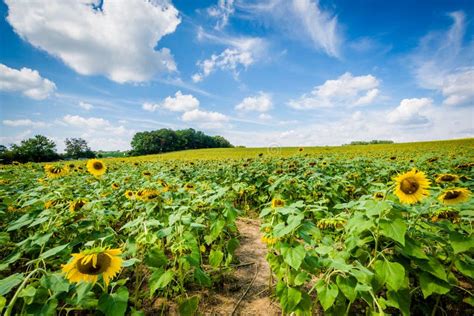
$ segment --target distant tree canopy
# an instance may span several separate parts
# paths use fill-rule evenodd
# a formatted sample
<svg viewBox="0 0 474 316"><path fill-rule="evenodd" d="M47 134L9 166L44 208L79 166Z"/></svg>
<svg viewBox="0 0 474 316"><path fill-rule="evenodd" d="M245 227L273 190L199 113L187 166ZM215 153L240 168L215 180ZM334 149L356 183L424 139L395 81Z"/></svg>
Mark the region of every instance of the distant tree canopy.
<svg viewBox="0 0 474 316"><path fill-rule="evenodd" d="M9 149L3 145L0 152L2 161L8 163L14 161L25 162L34 161L32 162L51 161L56 160L60 157L56 151L56 144L51 140L44 136L40 135L35 135L34 137L24 140L18 145L14 144Z"/></svg>
<svg viewBox="0 0 474 316"><path fill-rule="evenodd" d="M394 142L390 140L374 140L370 141L353 141L348 145L364 145L381 144L393 144Z"/></svg>
<svg viewBox="0 0 474 316"><path fill-rule="evenodd" d="M94 158L95 156L94 152L88 147L87 143L84 139L80 138L66 138L65 143L66 147L65 148L65 156L69 158L77 159L82 158Z"/></svg>
<svg viewBox="0 0 474 316"><path fill-rule="evenodd" d="M181 150L205 148L219 148L234 147L226 139L221 136L209 136L200 131L196 131L193 129L187 129L174 131L170 129L159 129L161 130L140 132L136 133L133 138L131 144L132 148L131 155L140 155L162 153Z"/></svg>
<svg viewBox="0 0 474 316"><path fill-rule="evenodd" d="M9 163L16 161L24 163L27 162L46 162L58 160L66 158L78 159L83 158L91 158L95 157L95 153L89 148L86 141L80 138L65 139L65 144L66 146L64 154L58 154L56 150L56 145L53 141L42 135L35 135L34 137L24 140L19 144L10 145L10 148L0 144L0 163Z"/></svg>

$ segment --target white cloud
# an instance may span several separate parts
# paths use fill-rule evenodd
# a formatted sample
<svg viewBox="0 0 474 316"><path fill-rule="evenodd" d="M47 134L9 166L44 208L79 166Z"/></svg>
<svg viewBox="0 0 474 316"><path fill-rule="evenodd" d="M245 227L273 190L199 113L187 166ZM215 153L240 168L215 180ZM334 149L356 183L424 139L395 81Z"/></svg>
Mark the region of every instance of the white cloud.
<svg viewBox="0 0 474 316"><path fill-rule="evenodd" d="M0 63L0 91L15 92L19 92L28 97L37 100L43 100L50 96L56 90L56 85L49 80L41 77L38 71L23 67L19 70L7 67L6 65Z"/></svg>
<svg viewBox="0 0 474 316"><path fill-rule="evenodd" d="M89 111L90 110L93 108L93 105L82 101L80 101L78 105L85 110Z"/></svg>
<svg viewBox="0 0 474 316"><path fill-rule="evenodd" d="M197 64L201 71L192 75L193 82L199 82L216 70L220 70L229 71L233 74L234 78L238 78L239 73L241 69L245 69L259 60L265 55L267 48L267 44L265 40L257 37L233 37L224 35L216 36L205 32L200 28L198 31L198 39L202 41L210 41L219 44L230 46L219 54L213 54L207 59L198 61Z"/></svg>
<svg viewBox="0 0 474 316"><path fill-rule="evenodd" d="M239 1L236 5L240 10L244 11L251 17L261 20L266 21L275 28L279 28L293 38L298 38L312 46L316 49L324 51L329 56L336 57L340 57L340 47L343 40L338 21L336 16L328 10L323 10L320 5L318 0L269 0L256 3L252 1Z"/></svg>
<svg viewBox="0 0 474 316"><path fill-rule="evenodd" d="M378 79L372 75L358 76L354 76L350 73L346 72L337 79L335 80L328 80L323 84L315 87L309 94L305 94L296 100L290 100L288 104L293 108L298 109L309 109L339 106L351 107L371 104L379 94L378 86L380 84Z"/></svg>
<svg viewBox="0 0 474 316"><path fill-rule="evenodd" d="M5 126L16 127L30 127L37 128L46 127L49 125L44 122L38 121L33 121L29 119L20 119L18 120L4 120L2 121Z"/></svg>
<svg viewBox="0 0 474 316"><path fill-rule="evenodd" d="M187 95L183 95L181 91L177 91L175 94L175 97L168 96L160 103L156 104L145 102L142 106L143 109L152 112L158 109L163 109L175 112L184 112L193 110L198 108L200 103L199 100L192 95L191 94Z"/></svg>
<svg viewBox="0 0 474 316"><path fill-rule="evenodd" d="M82 129L93 130L97 130L105 132L108 134L111 134L119 136L122 135L127 135L131 133L131 131L126 129L123 125L118 126L114 126L111 122L107 120L102 118L92 117L86 118L81 116L75 115L67 115L63 117L62 122L67 125Z"/></svg>
<svg viewBox="0 0 474 316"><path fill-rule="evenodd" d="M234 6L234 0L219 0L217 4L208 8L207 12L210 16L215 18L218 19L218 20L215 26L215 29L220 30L224 28L228 23L229 18L234 12L235 11Z"/></svg>
<svg viewBox="0 0 474 316"><path fill-rule="evenodd" d="M223 123L229 122L229 117L221 113L217 112L209 111L205 111L196 109L191 111L185 112L181 117L182 121L191 123L192 122L196 123L202 128L219 128L223 127Z"/></svg>
<svg viewBox="0 0 474 316"><path fill-rule="evenodd" d="M415 76L420 87L437 91L443 95L445 105L451 105L474 104L474 68L472 65L472 56L474 56L474 41L463 46L463 39L465 35L466 25L465 13L459 11L448 14L453 21L452 26L446 31L431 32L422 38L418 47L411 57L413 64Z"/></svg>
<svg viewBox="0 0 474 316"><path fill-rule="evenodd" d="M81 75L94 75L99 74L119 83L130 82L140 82L148 80L158 73L176 71L176 65L168 48L155 49L157 42L164 36L174 32L180 21L177 10L168 0L154 1L135 0L123 1L104 1L101 8L94 8L100 2L87 0L75 1L64 1L58 0L48 1L47 5L41 1L7 0L8 12L7 20L24 40L58 58Z"/></svg>
<svg viewBox="0 0 474 316"><path fill-rule="evenodd" d="M236 110L243 111L250 111L263 112L261 113L267 112L271 109L273 105L271 95L267 93L261 92L260 91L259 95L247 97L243 99L241 103L238 104L235 108Z"/></svg>
<svg viewBox="0 0 474 316"><path fill-rule="evenodd" d="M392 111L388 113L387 118L389 123L396 124L414 125L425 124L429 122L429 119L423 114L433 105L433 100L428 98L413 98L411 99L404 99L400 102L399 106Z"/></svg>

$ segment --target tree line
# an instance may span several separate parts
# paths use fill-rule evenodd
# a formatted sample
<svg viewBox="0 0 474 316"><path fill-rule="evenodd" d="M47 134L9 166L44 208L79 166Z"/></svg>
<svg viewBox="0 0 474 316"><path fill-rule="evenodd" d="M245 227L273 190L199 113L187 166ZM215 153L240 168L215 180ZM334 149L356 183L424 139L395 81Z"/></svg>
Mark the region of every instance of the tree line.
<svg viewBox="0 0 474 316"><path fill-rule="evenodd" d="M391 140L372 140L370 141L353 141L349 144L347 145L365 145L382 144L391 144L395 143Z"/></svg>
<svg viewBox="0 0 474 316"><path fill-rule="evenodd" d="M200 131L196 131L193 129L187 129L174 131L170 129L160 129L160 130L145 132L139 132L135 134L131 142L132 150L124 153L118 152L111 156L130 156L161 153L189 149L234 147L226 139L220 136L209 136ZM65 151L62 155L57 152L55 142L43 135L35 135L34 137L24 140L19 144L13 144L9 146L0 145L0 163L11 163L15 161L23 163L28 162L44 162L55 161L63 159L82 159L100 157L106 152L101 151L97 152L92 151L85 140L81 138L67 138L65 141Z"/></svg>
<svg viewBox="0 0 474 316"><path fill-rule="evenodd" d="M138 132L134 136L131 143L132 149L129 155L141 155L162 153L181 150L208 148L229 148L234 146L222 136L210 136L190 128L181 130L162 129L153 131Z"/></svg>
<svg viewBox="0 0 474 316"><path fill-rule="evenodd" d="M46 162L64 159L96 158L96 154L91 150L84 139L78 138L67 138L65 141L65 154L58 154L56 150L56 145L54 141L42 135L35 135L34 137L24 140L22 140L20 144L13 144L8 147L0 144L0 162L5 163L11 163L15 161L23 163L28 162Z"/></svg>

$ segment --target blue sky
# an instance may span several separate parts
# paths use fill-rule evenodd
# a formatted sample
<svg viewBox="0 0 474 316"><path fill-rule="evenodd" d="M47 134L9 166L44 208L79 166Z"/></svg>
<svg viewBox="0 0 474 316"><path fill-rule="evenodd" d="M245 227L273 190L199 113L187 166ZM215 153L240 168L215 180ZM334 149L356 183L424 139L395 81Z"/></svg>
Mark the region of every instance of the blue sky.
<svg viewBox="0 0 474 316"><path fill-rule="evenodd" d="M0 3L0 104L1 108L0 143L7 145L37 134L43 134L53 139L61 151L66 137L83 137L94 150L127 150L134 132L164 128L178 129L191 127L213 135L222 135L236 145L255 146L290 146L337 145L356 140L389 139L399 142L474 137L474 7L471 1L357 1L275 0L169 1L163 0L105 1L36 1L6 0Z"/></svg>

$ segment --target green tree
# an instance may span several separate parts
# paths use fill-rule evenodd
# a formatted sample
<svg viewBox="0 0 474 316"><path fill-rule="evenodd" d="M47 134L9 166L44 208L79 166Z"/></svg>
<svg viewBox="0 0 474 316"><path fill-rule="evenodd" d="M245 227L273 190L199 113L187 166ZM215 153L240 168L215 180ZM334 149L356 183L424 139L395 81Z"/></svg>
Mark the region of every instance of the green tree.
<svg viewBox="0 0 474 316"><path fill-rule="evenodd" d="M35 161L33 162L48 161L58 160L60 156L56 153L56 145L53 141L42 135L35 135L34 137L26 140L21 141L20 145L12 145L11 148L12 155L12 159L22 162Z"/></svg>
<svg viewBox="0 0 474 316"><path fill-rule="evenodd" d="M84 139L80 138L66 138L65 142L66 148L65 147L66 157L67 157L75 159L84 158L94 158L95 156L94 152L88 147L87 143Z"/></svg>

